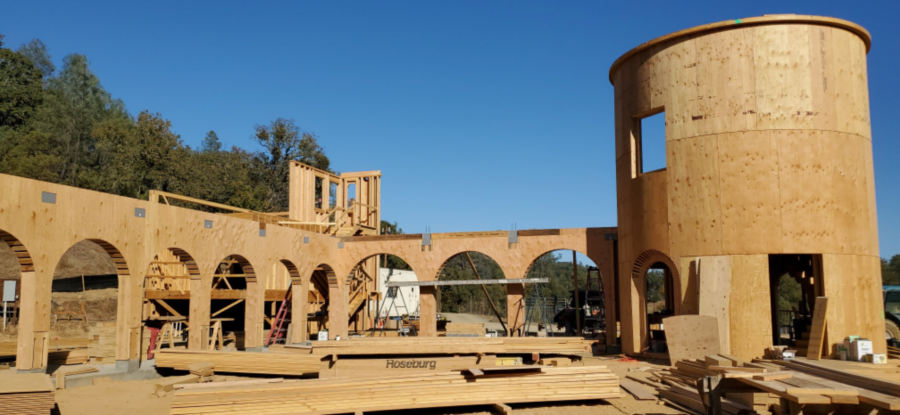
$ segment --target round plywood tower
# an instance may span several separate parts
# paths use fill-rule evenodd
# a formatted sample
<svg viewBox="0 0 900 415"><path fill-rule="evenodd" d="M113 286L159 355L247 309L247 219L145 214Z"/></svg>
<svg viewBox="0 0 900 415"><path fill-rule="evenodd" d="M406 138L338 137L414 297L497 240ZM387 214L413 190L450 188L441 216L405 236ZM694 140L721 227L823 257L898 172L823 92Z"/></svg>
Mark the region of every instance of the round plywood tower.
<svg viewBox="0 0 900 415"><path fill-rule="evenodd" d="M775 15L710 24L678 32L644 43L616 60L608 73L615 90L619 249L623 347L626 352L640 351L649 344L649 327L657 318L646 313L646 274L649 267L665 270L668 314L710 314L720 318L721 347L741 357L761 356L765 347L779 342L781 319L775 287L784 273L796 279L802 293L800 312L787 319L808 318L816 296L828 296L826 354L848 334L883 340L884 326L881 307L880 273L866 61L872 38L864 28L843 20L815 16ZM664 146L665 168L653 170L644 167L646 154L664 149L652 147ZM647 125L651 116L664 117L664 138L652 142ZM788 323L788 332L804 330L804 326ZM884 352L883 341L875 349Z"/></svg>

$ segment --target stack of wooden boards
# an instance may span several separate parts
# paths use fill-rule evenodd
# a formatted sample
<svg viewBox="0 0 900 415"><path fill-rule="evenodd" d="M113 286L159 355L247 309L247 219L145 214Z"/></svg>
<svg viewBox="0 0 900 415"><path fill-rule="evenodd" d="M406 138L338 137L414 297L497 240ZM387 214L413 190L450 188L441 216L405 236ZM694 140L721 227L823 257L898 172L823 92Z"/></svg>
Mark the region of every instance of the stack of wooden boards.
<svg viewBox="0 0 900 415"><path fill-rule="evenodd" d="M55 398L53 386L49 376L45 374L27 374L1 373L0 378L0 413L19 414L49 414L55 406Z"/></svg>
<svg viewBox="0 0 900 415"><path fill-rule="evenodd" d="M191 363L188 366L190 373L199 377L201 382L206 382L211 381L214 376L214 366L212 363L204 362L197 362Z"/></svg>
<svg viewBox="0 0 900 415"><path fill-rule="evenodd" d="M486 333L486 331L483 323L458 323L448 322L446 325L445 336L451 337L456 336L461 336L484 337Z"/></svg>
<svg viewBox="0 0 900 415"><path fill-rule="evenodd" d="M84 365L79 365L77 366L63 367L57 370L52 376L56 378L56 389L64 389L66 384L66 377L70 375L76 375L81 374L98 372L99 371L96 367L92 366Z"/></svg>
<svg viewBox="0 0 900 415"><path fill-rule="evenodd" d="M755 389L756 393L727 393L722 400L723 412L735 414L742 411L761 414L780 413L783 403L792 406L791 410L808 405L827 406L868 404L880 409L900 410L900 383L882 380L828 367L831 361L812 361L801 358L791 361L780 361L755 359L751 362L746 362L732 356L721 354L707 356L703 361L695 359L677 361L674 368L630 374L626 378L654 388L659 398L691 413L705 413L706 409L697 390L697 382L706 376L718 376L725 379L734 379ZM865 363L854 363L863 367Z"/></svg>
<svg viewBox="0 0 900 415"><path fill-rule="evenodd" d="M155 356L157 367L188 371L192 363L208 363L213 365L216 371L230 373L251 373L296 376L318 373L321 360L321 357L308 354L269 353L257 352L236 352L201 350L173 349L161 349Z"/></svg>
<svg viewBox="0 0 900 415"><path fill-rule="evenodd" d="M171 408L172 415L221 413L236 414L335 414L390 410L534 402L609 399L619 397L618 379L603 366L588 367L512 369L490 371L473 369L471 373L447 372L430 374L397 376L372 379L303 380L291 382L229 386L227 382L208 384L215 387L177 389Z"/></svg>
<svg viewBox="0 0 900 415"><path fill-rule="evenodd" d="M887 354L889 359L900 359L900 348L896 348L891 346L887 346Z"/></svg>
<svg viewBox="0 0 900 415"><path fill-rule="evenodd" d="M348 341L330 341L314 342L310 352L316 355L369 355L432 354L558 354L562 355L590 353L593 341L571 337L548 337L544 338L530 337L408 337L390 338L364 337L362 338L352 338Z"/></svg>

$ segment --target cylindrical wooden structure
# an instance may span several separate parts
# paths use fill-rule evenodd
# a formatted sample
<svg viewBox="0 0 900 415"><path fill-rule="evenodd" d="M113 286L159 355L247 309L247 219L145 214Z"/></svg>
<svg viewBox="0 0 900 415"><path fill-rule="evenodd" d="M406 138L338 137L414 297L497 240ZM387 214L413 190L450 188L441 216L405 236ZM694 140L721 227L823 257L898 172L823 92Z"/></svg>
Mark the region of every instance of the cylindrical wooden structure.
<svg viewBox="0 0 900 415"><path fill-rule="evenodd" d="M777 15L721 22L680 31L642 44L619 58L609 70L615 93L620 288L623 349L633 353L647 346L644 273L656 262L673 266L677 314L701 313L719 316L723 347L742 357L760 356L773 339L769 264L770 256L781 254L811 254L820 281L815 281L817 294L829 296L826 354L847 335L861 335L876 341L875 352L884 352L881 286L866 61L871 39L866 29L845 20L813 16ZM641 119L664 111L666 168L648 173L641 172Z"/></svg>

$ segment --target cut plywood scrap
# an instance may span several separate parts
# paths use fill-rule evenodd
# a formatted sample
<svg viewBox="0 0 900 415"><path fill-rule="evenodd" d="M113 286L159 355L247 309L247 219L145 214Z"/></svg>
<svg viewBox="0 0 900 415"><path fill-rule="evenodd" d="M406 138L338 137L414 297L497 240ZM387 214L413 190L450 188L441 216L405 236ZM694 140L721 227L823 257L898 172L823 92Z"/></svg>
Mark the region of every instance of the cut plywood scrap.
<svg viewBox="0 0 900 415"><path fill-rule="evenodd" d="M159 381L155 385L155 392L168 392L174 390L176 385L184 384L195 383L199 382L200 377L196 375L191 374L187 375L172 377L165 378Z"/></svg>
<svg viewBox="0 0 900 415"><path fill-rule="evenodd" d="M719 325L718 318L710 316L692 315L683 315L663 319L665 330L670 361L675 362L688 359L697 359L705 361L705 356L720 354Z"/></svg>
<svg viewBox="0 0 900 415"><path fill-rule="evenodd" d="M707 366L735 366L733 361L730 360L721 356L713 355L709 355L705 357L705 362Z"/></svg>
<svg viewBox="0 0 900 415"><path fill-rule="evenodd" d="M810 331L810 338L807 353L807 358L813 360L819 360L821 357L826 327L826 320L828 305L828 297L821 296L816 298L815 303L812 324Z"/></svg>
<svg viewBox="0 0 900 415"><path fill-rule="evenodd" d="M620 386L624 389L630 393L638 400L657 400L657 397L653 389L627 378L623 379L620 379Z"/></svg>

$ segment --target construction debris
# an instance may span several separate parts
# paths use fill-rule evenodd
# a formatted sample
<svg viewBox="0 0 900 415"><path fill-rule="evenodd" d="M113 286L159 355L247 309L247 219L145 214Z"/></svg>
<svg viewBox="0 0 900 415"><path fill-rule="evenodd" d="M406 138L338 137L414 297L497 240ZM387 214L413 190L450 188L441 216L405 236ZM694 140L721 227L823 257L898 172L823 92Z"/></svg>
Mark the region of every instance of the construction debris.
<svg viewBox="0 0 900 415"><path fill-rule="evenodd" d="M187 388L177 391L171 407L171 415L182 415L226 412L230 414L335 414L390 410L534 402L611 399L620 397L618 378L602 366L587 367L547 368L524 372L501 372L478 376L456 372L386 377L377 379L304 380L292 382L228 387L225 383L210 384L217 387Z"/></svg>

